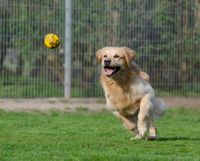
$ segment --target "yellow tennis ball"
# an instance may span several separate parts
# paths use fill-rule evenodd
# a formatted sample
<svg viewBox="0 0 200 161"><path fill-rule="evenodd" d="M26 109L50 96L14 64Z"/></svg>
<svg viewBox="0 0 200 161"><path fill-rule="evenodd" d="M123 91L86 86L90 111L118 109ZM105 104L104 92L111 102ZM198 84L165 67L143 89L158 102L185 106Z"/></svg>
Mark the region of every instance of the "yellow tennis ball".
<svg viewBox="0 0 200 161"><path fill-rule="evenodd" d="M56 34L50 33L46 35L44 39L44 43L47 48L53 49L59 46L60 42L60 39L59 38Z"/></svg>

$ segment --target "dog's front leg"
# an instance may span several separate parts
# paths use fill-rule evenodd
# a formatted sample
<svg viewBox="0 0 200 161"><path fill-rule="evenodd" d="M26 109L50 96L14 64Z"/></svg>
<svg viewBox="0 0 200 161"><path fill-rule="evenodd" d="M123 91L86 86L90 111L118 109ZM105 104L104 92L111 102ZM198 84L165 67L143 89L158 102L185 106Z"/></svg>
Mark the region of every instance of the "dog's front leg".
<svg viewBox="0 0 200 161"><path fill-rule="evenodd" d="M150 111L152 108L151 97L152 96L148 94L146 95L141 99L140 108L138 116L138 133L139 131L138 135L136 135L135 139L140 139L144 138L146 131L147 133L148 122L150 115Z"/></svg>
<svg viewBox="0 0 200 161"><path fill-rule="evenodd" d="M113 111L113 113L116 117L122 121L124 126L130 131L132 131L130 132L134 131L137 127L136 123L135 123L131 121L125 117L118 111Z"/></svg>

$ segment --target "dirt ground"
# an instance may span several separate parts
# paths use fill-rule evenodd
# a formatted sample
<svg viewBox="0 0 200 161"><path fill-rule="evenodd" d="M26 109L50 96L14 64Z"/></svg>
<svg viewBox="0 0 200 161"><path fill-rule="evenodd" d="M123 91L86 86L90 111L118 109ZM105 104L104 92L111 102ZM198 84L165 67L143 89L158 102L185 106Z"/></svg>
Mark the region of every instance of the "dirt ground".
<svg viewBox="0 0 200 161"><path fill-rule="evenodd" d="M92 99L94 98L86 99L72 99L68 100L61 98L45 98L43 99L0 99L0 109L2 109L8 111L27 111L25 112L34 111L42 111L40 112L57 111L70 112L72 111L81 110L100 111L104 109L106 109L105 100L103 99ZM165 97L164 100L166 101L170 108L178 107L193 108L200 108L200 97L189 98L187 97Z"/></svg>

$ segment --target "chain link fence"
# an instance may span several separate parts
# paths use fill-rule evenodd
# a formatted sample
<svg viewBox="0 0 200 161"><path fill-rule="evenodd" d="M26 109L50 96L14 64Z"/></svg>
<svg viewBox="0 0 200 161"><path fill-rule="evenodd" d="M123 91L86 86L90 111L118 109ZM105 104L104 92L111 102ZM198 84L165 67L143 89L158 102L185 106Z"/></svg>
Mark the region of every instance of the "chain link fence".
<svg viewBox="0 0 200 161"><path fill-rule="evenodd" d="M72 4L71 9L72 13L71 38L71 75L66 77L71 77L71 97L103 97L103 92L99 83L99 68L96 61L95 54L98 49L107 46L126 46L135 50L138 54L136 61L150 76L152 85L156 90L157 94L161 96L200 96L200 90L200 4L198 0L176 0L172 1L166 0L104 0L100 1L96 0L89 0L85 1L77 0L72 0ZM65 79L64 60L65 52L64 48L65 44L65 0L0 0L0 98L46 97L64 97ZM52 50L44 47L43 43L43 39L46 34L51 32L58 34L61 39L61 45L57 48Z"/></svg>

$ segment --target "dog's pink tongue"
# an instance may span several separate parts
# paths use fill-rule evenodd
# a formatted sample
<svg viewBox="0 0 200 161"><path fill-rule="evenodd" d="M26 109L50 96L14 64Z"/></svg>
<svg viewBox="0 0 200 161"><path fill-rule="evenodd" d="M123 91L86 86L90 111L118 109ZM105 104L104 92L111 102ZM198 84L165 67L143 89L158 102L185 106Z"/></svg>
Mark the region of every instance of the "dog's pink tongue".
<svg viewBox="0 0 200 161"><path fill-rule="evenodd" d="M105 71L107 75L111 75L113 73L113 69L109 68L106 68Z"/></svg>

